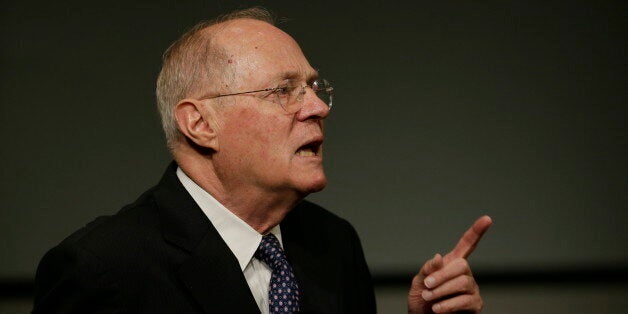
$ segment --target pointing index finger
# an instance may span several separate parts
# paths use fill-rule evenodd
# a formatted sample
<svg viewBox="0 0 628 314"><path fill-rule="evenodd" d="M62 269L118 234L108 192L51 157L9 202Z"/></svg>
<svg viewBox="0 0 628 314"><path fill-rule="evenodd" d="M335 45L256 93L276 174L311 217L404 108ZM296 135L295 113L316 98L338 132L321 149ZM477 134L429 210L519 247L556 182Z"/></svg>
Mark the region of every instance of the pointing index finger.
<svg viewBox="0 0 628 314"><path fill-rule="evenodd" d="M452 251L446 256L450 259L461 258L466 258L472 253L482 237L492 224L492 220L489 216L485 215L476 220L472 226L466 231Z"/></svg>

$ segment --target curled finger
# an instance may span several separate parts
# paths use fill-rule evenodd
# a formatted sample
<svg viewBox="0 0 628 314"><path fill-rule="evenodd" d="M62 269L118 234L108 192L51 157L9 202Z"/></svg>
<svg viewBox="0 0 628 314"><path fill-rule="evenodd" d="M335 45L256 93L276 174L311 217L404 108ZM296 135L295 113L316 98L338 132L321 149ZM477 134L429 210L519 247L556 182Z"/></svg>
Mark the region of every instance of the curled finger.
<svg viewBox="0 0 628 314"><path fill-rule="evenodd" d="M479 294L470 295L468 294L464 294L451 298L440 301L432 305L432 311L435 313L447 313L463 311L469 311L472 313L480 313L483 307L483 302Z"/></svg>
<svg viewBox="0 0 628 314"><path fill-rule="evenodd" d="M425 290L422 292L422 296L425 301L429 301L441 299L451 296L467 294L479 294L479 289L476 282L472 276L462 275L443 283L436 288L432 290Z"/></svg>
<svg viewBox="0 0 628 314"><path fill-rule="evenodd" d="M441 268L428 275L428 277L424 281L427 288L433 289L437 287L443 283L462 275L472 275L471 270L467 260L462 258L458 258L445 265Z"/></svg>

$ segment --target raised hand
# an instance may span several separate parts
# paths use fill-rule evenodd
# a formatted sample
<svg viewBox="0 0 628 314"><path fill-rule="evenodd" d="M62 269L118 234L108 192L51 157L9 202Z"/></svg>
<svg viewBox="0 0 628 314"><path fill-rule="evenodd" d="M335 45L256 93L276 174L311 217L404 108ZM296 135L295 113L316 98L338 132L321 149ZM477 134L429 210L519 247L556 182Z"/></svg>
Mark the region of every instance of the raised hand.
<svg viewBox="0 0 628 314"><path fill-rule="evenodd" d="M466 259L474 250L482 237L492 224L490 216L483 216L478 219L464 234L451 252L443 256L437 254L430 260L425 263L417 275L413 278L411 287L408 296L408 312L425 314L430 313L450 313L455 312L480 313L483 306L483 301L480 295L478 286L474 279L469 265Z"/></svg>

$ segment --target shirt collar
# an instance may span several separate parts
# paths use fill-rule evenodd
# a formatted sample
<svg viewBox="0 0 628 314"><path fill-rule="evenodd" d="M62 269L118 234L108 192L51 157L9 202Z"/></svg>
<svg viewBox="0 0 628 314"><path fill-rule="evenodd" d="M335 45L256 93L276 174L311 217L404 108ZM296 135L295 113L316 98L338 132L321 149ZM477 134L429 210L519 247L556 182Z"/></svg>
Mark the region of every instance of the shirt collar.
<svg viewBox="0 0 628 314"><path fill-rule="evenodd" d="M178 167L176 174L184 187L208 218L219 234L238 260L241 270L244 270L253 257L262 239L262 235L216 200L213 196L199 186ZM281 245L282 241L280 227L278 224L268 232L275 234Z"/></svg>

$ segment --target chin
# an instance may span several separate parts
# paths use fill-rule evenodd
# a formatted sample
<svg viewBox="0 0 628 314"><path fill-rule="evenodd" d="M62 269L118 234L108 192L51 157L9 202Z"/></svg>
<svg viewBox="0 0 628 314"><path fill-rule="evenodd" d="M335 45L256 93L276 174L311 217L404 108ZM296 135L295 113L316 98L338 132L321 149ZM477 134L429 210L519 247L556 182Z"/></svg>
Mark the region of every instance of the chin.
<svg viewBox="0 0 628 314"><path fill-rule="evenodd" d="M327 181L325 177L324 179L323 179L315 184L312 184L311 188L309 193L319 192L325 188L327 184Z"/></svg>
<svg viewBox="0 0 628 314"><path fill-rule="evenodd" d="M327 179L324 173L316 176L311 176L307 178L303 178L303 180L297 185L299 190L303 195L307 195L313 193L318 192L322 190L326 187L327 183Z"/></svg>

